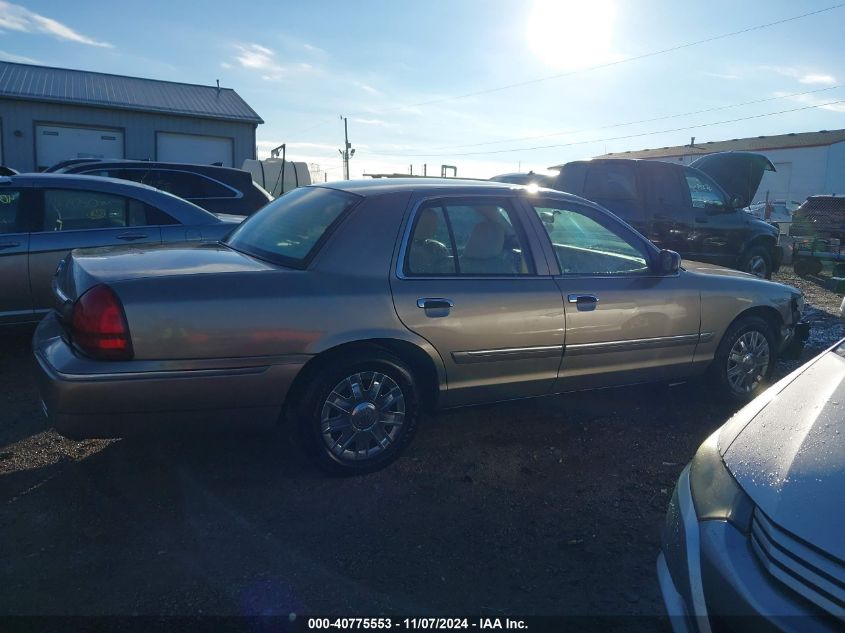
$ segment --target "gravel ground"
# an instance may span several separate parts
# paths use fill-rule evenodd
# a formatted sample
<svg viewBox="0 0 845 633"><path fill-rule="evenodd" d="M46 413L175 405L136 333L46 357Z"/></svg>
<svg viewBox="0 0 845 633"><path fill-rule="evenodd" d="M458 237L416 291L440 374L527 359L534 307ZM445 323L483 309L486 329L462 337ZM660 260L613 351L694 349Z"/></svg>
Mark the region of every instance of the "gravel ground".
<svg viewBox="0 0 845 633"><path fill-rule="evenodd" d="M327 613L343 615L568 614L662 615L662 608L654 568L660 526L675 480L700 443L733 412L730 406L713 401L700 381L672 387L660 385L576 394L444 413L426 421L410 450L389 469L363 478L331 480L303 461L284 436L215 436L153 441L69 441L45 428L31 376L28 333L0 337L0 538L4 553L0 560L0 614L256 614ZM836 316L841 298L785 271L778 280L802 287L808 298L814 333L803 359L811 357L845 334ZM798 363L781 363L777 375L783 375Z"/></svg>

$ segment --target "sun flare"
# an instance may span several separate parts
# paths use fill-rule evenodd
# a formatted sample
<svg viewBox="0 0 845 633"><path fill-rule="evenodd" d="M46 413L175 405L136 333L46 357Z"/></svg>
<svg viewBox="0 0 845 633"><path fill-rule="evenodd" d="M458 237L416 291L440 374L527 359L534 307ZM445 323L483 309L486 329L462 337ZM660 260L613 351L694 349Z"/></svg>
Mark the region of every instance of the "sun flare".
<svg viewBox="0 0 845 633"><path fill-rule="evenodd" d="M615 17L615 6L611 0L535 0L527 19L527 35L529 47L536 57L548 65L559 69L574 70L614 60L613 45L613 24Z"/></svg>

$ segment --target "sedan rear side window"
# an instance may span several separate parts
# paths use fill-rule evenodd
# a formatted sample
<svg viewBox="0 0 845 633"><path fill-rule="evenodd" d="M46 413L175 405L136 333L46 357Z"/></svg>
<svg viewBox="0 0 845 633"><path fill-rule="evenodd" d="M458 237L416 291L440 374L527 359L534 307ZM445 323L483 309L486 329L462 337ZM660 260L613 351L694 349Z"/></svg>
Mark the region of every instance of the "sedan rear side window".
<svg viewBox="0 0 845 633"><path fill-rule="evenodd" d="M535 211L540 218L549 235L563 275L592 276L627 275L640 275L650 273L648 255L643 245L630 240L620 232L612 230L575 207L547 204L547 206L534 206Z"/></svg>
<svg viewBox="0 0 845 633"><path fill-rule="evenodd" d="M19 223L18 219L21 195L19 191L3 190L0 194L0 234L9 233L14 233L18 231Z"/></svg>
<svg viewBox="0 0 845 633"><path fill-rule="evenodd" d="M341 217L359 201L360 197L331 189L319 187L303 187L292 191L273 201L239 225L226 242L231 248L256 257L285 265L301 267L310 259Z"/></svg>
<svg viewBox="0 0 845 633"><path fill-rule="evenodd" d="M141 201L132 198L92 191L51 189L44 191L44 231L57 231L84 230L138 226L177 224L171 216Z"/></svg>
<svg viewBox="0 0 845 633"><path fill-rule="evenodd" d="M510 211L504 203L499 204L487 200L472 203L448 202L438 202L420 208L416 215L414 226L407 248L405 274L412 276L425 276L454 275L473 276L526 275L534 273L525 238Z"/></svg>

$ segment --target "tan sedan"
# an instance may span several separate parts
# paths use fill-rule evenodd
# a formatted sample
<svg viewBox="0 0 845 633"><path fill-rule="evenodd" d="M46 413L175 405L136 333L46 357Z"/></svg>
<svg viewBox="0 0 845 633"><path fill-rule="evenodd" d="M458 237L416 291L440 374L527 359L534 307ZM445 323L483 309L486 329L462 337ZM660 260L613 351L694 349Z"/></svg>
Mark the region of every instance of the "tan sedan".
<svg viewBox="0 0 845 633"><path fill-rule="evenodd" d="M56 276L57 310L42 322L33 338L45 410L59 431L74 437L117 436L141 432L271 426L286 418L297 427L305 448L325 470L358 474L380 468L396 458L414 435L420 411L649 381L678 380L710 371L716 391L741 401L757 395L772 369L777 354L794 339L804 302L799 290L717 267L681 263L677 253L661 251L615 216L593 203L560 192L495 183L415 179L353 182L302 188L283 196L243 223L224 243L74 252Z"/></svg>

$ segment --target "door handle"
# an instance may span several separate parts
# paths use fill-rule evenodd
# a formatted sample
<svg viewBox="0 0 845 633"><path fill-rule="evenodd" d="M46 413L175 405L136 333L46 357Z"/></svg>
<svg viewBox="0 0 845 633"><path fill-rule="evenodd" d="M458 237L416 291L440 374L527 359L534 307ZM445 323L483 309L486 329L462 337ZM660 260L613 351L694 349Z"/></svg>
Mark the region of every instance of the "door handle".
<svg viewBox="0 0 845 633"><path fill-rule="evenodd" d="M451 308L455 305L452 300L444 298L419 298L417 301L417 307L423 309L447 309Z"/></svg>
<svg viewBox="0 0 845 633"><path fill-rule="evenodd" d="M117 236L118 239L131 241L148 238L148 234L137 233L122 233Z"/></svg>
<svg viewBox="0 0 845 633"><path fill-rule="evenodd" d="M0 244L0 249L13 248L19 246L20 246L20 242L3 242L1 243Z"/></svg>
<svg viewBox="0 0 845 633"><path fill-rule="evenodd" d="M591 294L569 294L567 297L568 302L574 304L594 304L599 302L598 296Z"/></svg>
<svg viewBox="0 0 845 633"><path fill-rule="evenodd" d="M709 221L709 219L705 217L695 217L695 222L698 223L708 223Z"/></svg>

